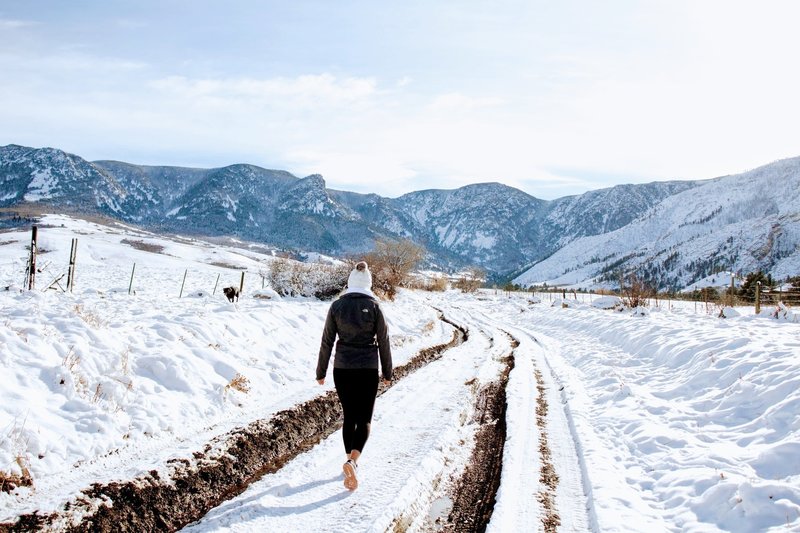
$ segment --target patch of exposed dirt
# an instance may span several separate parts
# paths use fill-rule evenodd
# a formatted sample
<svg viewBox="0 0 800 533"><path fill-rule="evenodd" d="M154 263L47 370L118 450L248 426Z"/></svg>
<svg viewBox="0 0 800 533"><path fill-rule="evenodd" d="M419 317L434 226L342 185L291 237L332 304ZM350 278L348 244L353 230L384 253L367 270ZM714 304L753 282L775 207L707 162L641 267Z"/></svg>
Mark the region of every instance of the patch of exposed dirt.
<svg viewBox="0 0 800 533"><path fill-rule="evenodd" d="M22 475L12 474L6 472L0 471L0 492L10 492L19 487L31 487L33 484L31 476L27 469L23 467L22 471ZM18 465L21 461L21 457L17 459Z"/></svg>
<svg viewBox="0 0 800 533"><path fill-rule="evenodd" d="M537 499L544 509L544 515L541 519L545 533L556 532L561 523L555 504L556 489L559 481L559 477L556 472L553 463L546 430L546 419L548 411L548 403L545 395L546 389L541 372L536 368L535 373L538 394L536 411L537 425L540 430L540 441L539 450L541 462L540 477L539 479L544 488L537 494Z"/></svg>
<svg viewBox="0 0 800 533"><path fill-rule="evenodd" d="M129 481L92 485L58 511L48 515L41 515L36 512L19 517L15 523L0 524L0 533L46 530L72 532L98 531L110 532L174 531L201 518L211 509L242 492L252 483L269 473L275 472L293 458L312 447L341 427L341 408L334 390L323 395L278 413L269 420L259 420L214 439L190 459L174 459L168 462L168 475L163 477L155 470ZM407 363L394 370L395 382L427 364L441 357L445 351L463 342L468 336L467 330L441 316L439 318L456 328L450 341L421 351Z"/></svg>
<svg viewBox="0 0 800 533"><path fill-rule="evenodd" d="M245 269L242 266L220 261L209 262L210 265L219 267L227 269L241 271Z"/></svg>
<svg viewBox="0 0 800 533"><path fill-rule="evenodd" d="M163 253L164 247L165 246L157 244L144 242L143 240L139 240L129 239L126 238L119 241L123 244L129 245L133 248L141 251L145 251L153 253Z"/></svg>
<svg viewBox="0 0 800 533"><path fill-rule="evenodd" d="M503 452L507 429L506 422L507 403L506 390L509 375L514 366L514 350L520 343L512 338L512 352L502 359L505 366L499 378L481 388L476 399L474 421L480 425L475 438L475 445L468 464L459 479L455 481L451 493L453 505L446 524L441 525L441 531L452 532L481 532L485 531L493 511L500 482Z"/></svg>

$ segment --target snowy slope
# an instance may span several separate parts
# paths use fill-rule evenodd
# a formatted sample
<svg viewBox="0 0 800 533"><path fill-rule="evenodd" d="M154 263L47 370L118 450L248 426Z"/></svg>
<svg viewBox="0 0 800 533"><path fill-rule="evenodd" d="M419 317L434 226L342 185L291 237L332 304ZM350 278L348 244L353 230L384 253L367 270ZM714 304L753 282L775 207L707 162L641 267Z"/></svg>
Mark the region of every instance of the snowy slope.
<svg viewBox="0 0 800 533"><path fill-rule="evenodd" d="M760 269L771 272L778 280L800 273L800 157L777 162L743 174L715 179L667 198L627 226L605 234L578 239L522 274L515 281L522 284L548 283L582 286L617 285L620 271L637 273L660 288L680 288L720 270L729 270L745 273Z"/></svg>

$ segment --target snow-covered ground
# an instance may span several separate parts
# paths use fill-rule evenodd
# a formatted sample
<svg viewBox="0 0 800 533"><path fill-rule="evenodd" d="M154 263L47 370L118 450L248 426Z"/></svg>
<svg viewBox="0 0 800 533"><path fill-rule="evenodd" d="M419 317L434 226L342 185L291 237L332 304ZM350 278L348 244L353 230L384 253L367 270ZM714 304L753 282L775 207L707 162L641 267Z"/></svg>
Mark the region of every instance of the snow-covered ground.
<svg viewBox="0 0 800 533"><path fill-rule="evenodd" d="M533 531L541 529L540 445L545 435L558 479L554 500L562 531L800 531L800 325L792 311L754 316L752 309L739 309L739 316L718 319L718 311L684 302L664 302L644 313L598 309L589 294L564 302L554 297L484 291L476 295L403 291L396 302L384 302L397 364L424 348L450 339L451 328L437 319L438 311L470 331L468 340L396 384L377 400L374 427L360 466L361 487L352 494L341 487L342 438L338 431L186 529L193 531L338 531L435 530L449 510L448 485L468 461L476 425L473 420L476 391L499 377L503 358L513 352L515 363L508 380L508 427L500 486L489 531ZM216 435L319 395L332 384L319 387L312 377L327 303L304 299L262 299L260 272L271 259L252 250L161 238L120 228L113 230L61 217L50 217L40 231L40 265L51 263L38 277L37 291L21 291L29 233L0 233L0 289L0 333L0 472L32 475L34 486L0 494L0 522L36 509L46 512L94 481L129 478L162 465L170 458L186 457ZM80 238L74 293L39 290L66 269L71 237ZM231 305L213 286L238 285L241 270L247 270L243 300ZM549 404L545 426L537 426L537 401L542 393ZM157 245L148 252L123 243L124 239ZM135 295L127 294L132 264L136 262ZM188 271L183 297L178 299L182 277Z"/></svg>
<svg viewBox="0 0 800 533"><path fill-rule="evenodd" d="M774 320L767 311L758 317L745 314L733 319L721 319L687 303L651 310L643 316L592 309L588 304L575 307L529 305L512 299L498 319L533 333L558 383L564 387L561 395L578 446L590 503L593 528L602 531L760 531L800 529L800 326L795 322Z"/></svg>
<svg viewBox="0 0 800 533"><path fill-rule="evenodd" d="M35 488L21 488L11 494L0 492L0 522L20 512L53 508L65 494L74 494L92 480L126 479L163 463L169 458L189 455L214 436L309 399L321 392L313 377L321 334L329 303L310 299L260 299L253 294L264 294L258 274L273 258L242 249L214 246L197 241L161 239L149 234L104 227L60 217L48 217L39 229L38 247L40 251L36 290L21 291L31 232L0 232L0 332L0 472L21 475L29 471ZM401 299L385 306L396 363L401 364L422 348L450 338L451 329L442 325L434 308ZM68 268L71 238L79 238L74 293L43 289ZM244 293L238 303L229 303L220 290L226 285L239 286L242 271L213 264L246 269ZM120 241L151 243L153 252L136 249ZM137 294L127 294L135 262L133 289Z"/></svg>

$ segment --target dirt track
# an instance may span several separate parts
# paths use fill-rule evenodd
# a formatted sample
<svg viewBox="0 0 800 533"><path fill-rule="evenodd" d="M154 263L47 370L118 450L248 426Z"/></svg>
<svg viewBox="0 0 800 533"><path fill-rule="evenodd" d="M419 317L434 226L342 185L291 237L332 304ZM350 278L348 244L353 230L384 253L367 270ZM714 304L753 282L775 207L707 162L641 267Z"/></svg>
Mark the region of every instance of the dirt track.
<svg viewBox="0 0 800 533"><path fill-rule="evenodd" d="M504 443L506 438L506 387L510 373L514 366L514 349L519 343L512 339L512 352L502 359L504 368L499 378L481 388L477 396L475 404L474 420L479 426L475 438L475 444L467 467L455 482L451 490L453 506L446 523L442 526L441 531L452 532L484 532L493 512L496 494L500 484Z"/></svg>

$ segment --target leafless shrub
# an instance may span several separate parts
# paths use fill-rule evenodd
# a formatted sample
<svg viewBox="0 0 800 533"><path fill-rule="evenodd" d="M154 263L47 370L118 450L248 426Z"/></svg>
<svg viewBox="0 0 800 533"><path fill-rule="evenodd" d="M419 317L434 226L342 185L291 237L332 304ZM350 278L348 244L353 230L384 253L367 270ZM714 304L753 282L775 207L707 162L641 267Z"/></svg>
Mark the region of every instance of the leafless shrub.
<svg viewBox="0 0 800 533"><path fill-rule="evenodd" d="M461 274L454 284L454 287L460 290L464 293L473 293L484 284L486 273L481 269L476 267L472 267Z"/></svg>
<svg viewBox="0 0 800 533"><path fill-rule="evenodd" d="M424 288L424 290L435 292L442 292L447 290L449 286L449 282L446 277L442 276L436 276L428 280L430 281L428 283Z"/></svg>
<svg viewBox="0 0 800 533"><path fill-rule="evenodd" d="M640 277L635 274L629 274L627 282L622 288L622 298L625 305L630 308L647 307L649 304L649 299L654 292Z"/></svg>
<svg viewBox="0 0 800 533"><path fill-rule="evenodd" d="M303 263L287 259L280 258L272 261L266 274L266 278L273 290L282 296L311 296L321 299L329 299L337 295L346 287L350 266L346 264L333 265L316 263Z"/></svg>
<svg viewBox="0 0 800 533"><path fill-rule="evenodd" d="M411 272L424 257L425 252L423 248L406 239L398 241L380 239L376 241L374 250L364 257L372 273L373 285L373 291L380 296L393 300L399 287L404 286L408 279Z"/></svg>
<svg viewBox="0 0 800 533"><path fill-rule="evenodd" d="M436 275L412 274L406 280L403 284L403 286L411 289L422 290L432 292L441 292L447 290L449 287L449 281L444 275L440 274Z"/></svg>

